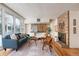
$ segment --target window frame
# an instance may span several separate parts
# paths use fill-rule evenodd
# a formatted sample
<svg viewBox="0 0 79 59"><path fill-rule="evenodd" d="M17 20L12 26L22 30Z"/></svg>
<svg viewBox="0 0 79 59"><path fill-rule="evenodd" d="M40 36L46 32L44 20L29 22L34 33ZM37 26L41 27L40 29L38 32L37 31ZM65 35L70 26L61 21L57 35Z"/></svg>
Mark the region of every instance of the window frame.
<svg viewBox="0 0 79 59"><path fill-rule="evenodd" d="M13 27L11 27L11 33L14 33L14 15L13 15L6 11L4 11L4 18L5 18L5 14L10 15L13 19L12 18L13 22ZM5 32L9 33L8 32L8 26L7 27L6 24L8 25L8 23L8 22L4 25L6 26L5 30ZM3 20L5 21L5 19ZM13 28L13 29L12 30L12 28Z"/></svg>
<svg viewBox="0 0 79 59"><path fill-rule="evenodd" d="M16 17L15 16L15 33L20 33L21 31L21 25L20 27L21 23L21 22L20 18ZM17 18L20 22L19 28L19 32L16 31L17 30L16 27L16 20Z"/></svg>

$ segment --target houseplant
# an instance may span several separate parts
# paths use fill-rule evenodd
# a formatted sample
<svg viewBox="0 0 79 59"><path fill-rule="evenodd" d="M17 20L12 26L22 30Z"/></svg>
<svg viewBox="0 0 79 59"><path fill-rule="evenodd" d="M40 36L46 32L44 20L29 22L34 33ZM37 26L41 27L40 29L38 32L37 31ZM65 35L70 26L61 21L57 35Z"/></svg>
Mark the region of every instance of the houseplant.
<svg viewBox="0 0 79 59"><path fill-rule="evenodd" d="M51 28L49 26L48 28L48 34L52 33L51 32Z"/></svg>

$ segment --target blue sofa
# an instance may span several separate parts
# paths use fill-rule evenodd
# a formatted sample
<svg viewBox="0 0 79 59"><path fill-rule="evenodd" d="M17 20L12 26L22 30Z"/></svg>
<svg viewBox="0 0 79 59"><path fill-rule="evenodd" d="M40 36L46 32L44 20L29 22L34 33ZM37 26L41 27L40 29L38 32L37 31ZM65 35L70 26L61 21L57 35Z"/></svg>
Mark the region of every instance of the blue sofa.
<svg viewBox="0 0 79 59"><path fill-rule="evenodd" d="M29 38L29 35L28 34L22 35L20 34L22 33L17 33L19 34L15 34L18 40L11 39L10 35L5 36L2 40L3 47L6 52L6 48L9 48L16 49L16 51L17 51L19 47L25 43Z"/></svg>

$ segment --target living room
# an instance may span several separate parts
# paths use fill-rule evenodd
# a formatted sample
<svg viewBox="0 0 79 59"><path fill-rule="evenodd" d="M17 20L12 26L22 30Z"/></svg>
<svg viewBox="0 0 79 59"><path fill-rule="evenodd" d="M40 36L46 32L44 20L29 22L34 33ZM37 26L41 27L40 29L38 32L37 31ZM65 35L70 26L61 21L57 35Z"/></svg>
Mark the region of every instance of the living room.
<svg viewBox="0 0 79 59"><path fill-rule="evenodd" d="M0 27L1 33L1 38L0 43L1 41L0 46L0 55L5 55L3 56L10 54L10 52L14 50L14 52L18 51L17 52L19 51L19 47L22 45L24 45L22 44L28 40L28 36L27 38L28 34L27 36L28 33L31 37L35 36L36 38L35 39L39 38L40 40L40 37L44 37L44 36L46 32L48 27L50 27L51 24L50 24L53 20L54 19L49 19L45 17L42 18L40 14L41 19L39 18L31 17L31 14L29 18L27 18L29 17L25 18L14 10L13 11L14 7L12 10L11 6L12 8L13 6L6 4L0 4L1 8L1 29ZM17 39L20 39L18 40L16 40L15 35L17 36ZM37 12L37 16L39 16L39 12ZM38 8L34 6L33 7L33 8L37 8L38 11ZM21 5L19 4L12 4L15 5ZM32 4L29 5L28 3L29 7L31 5L32 7ZM23 5L27 5L25 4L20 4ZM22 36L21 38L18 37ZM40 6L39 3L38 6ZM47 53L46 51L45 55ZM41 47L40 49L42 49ZM11 40L12 39L14 40Z"/></svg>
<svg viewBox="0 0 79 59"><path fill-rule="evenodd" d="M50 3L33 3L35 4L31 3L0 3L0 55L3 56L30 56L28 55L33 56L58 56L56 55L61 56L71 56L76 55L76 56L78 55L79 57L79 51L78 53L79 47L78 42L79 36L78 38L79 33L78 24L79 20L78 22L79 17L78 19L79 11L79 4L77 3L54 3L56 4ZM48 39L46 42L45 39Z"/></svg>

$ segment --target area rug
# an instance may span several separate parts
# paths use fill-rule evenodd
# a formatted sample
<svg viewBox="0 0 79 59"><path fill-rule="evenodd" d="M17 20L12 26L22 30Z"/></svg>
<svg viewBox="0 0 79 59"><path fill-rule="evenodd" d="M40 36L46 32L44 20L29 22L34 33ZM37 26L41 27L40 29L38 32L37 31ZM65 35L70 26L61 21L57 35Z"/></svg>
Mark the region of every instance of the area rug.
<svg viewBox="0 0 79 59"><path fill-rule="evenodd" d="M53 54L51 53L50 52L49 48L48 47L47 45L43 51L42 49L42 45L43 45L41 40L38 40L36 43L38 44L36 45L34 41L27 42L17 51L15 51L15 50L11 52L8 56L55 56L54 51Z"/></svg>

